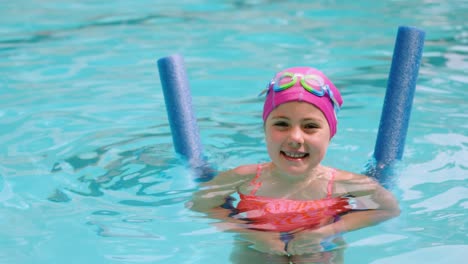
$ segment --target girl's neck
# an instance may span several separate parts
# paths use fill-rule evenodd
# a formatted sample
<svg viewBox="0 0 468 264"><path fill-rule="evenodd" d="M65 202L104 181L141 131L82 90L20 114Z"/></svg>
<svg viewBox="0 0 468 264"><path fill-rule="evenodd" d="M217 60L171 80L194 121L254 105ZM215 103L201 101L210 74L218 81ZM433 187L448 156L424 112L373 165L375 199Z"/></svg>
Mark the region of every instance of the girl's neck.
<svg viewBox="0 0 468 264"><path fill-rule="evenodd" d="M327 168L319 164L315 167L307 171L303 174L297 175L293 175L280 170L274 163L270 163L268 167L270 171L271 177L275 178L281 181L286 182L290 184L307 184L316 179L323 177L327 172Z"/></svg>

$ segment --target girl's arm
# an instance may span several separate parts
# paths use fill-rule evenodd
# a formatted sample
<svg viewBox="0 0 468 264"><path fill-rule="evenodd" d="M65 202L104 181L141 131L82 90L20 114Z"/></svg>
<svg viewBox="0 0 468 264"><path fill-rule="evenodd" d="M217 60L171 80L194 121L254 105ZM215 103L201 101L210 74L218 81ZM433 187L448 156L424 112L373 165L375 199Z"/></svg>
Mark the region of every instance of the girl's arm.
<svg viewBox="0 0 468 264"><path fill-rule="evenodd" d="M288 252L294 254L303 254L310 250L314 245L318 245L326 238L343 233L378 224L399 215L400 211L398 204L394 196L387 190L381 186L375 181L367 176L348 173L346 173L337 178L335 190L335 196L350 195L354 197L355 203L355 209L340 217L338 221L318 228L314 230L306 230L296 233L289 246Z"/></svg>
<svg viewBox="0 0 468 264"><path fill-rule="evenodd" d="M224 218L223 214L218 209L224 204L225 204L230 195L236 192L240 186L253 177L252 172L255 173L256 169L255 165L246 165L227 171L220 173L208 182L200 184L199 189L193 194L192 199L187 205L191 210L207 214L216 218ZM226 213L227 216L230 213Z"/></svg>
<svg viewBox="0 0 468 264"><path fill-rule="evenodd" d="M200 212L206 214L209 218L218 219L221 221L212 224L222 231L239 233L243 239L252 242L252 248L265 253L281 255L285 255L284 244L280 239L280 234L277 232L265 232L249 229L246 221L231 216L232 211L221 206L226 203L230 195L236 192L241 185L249 181L255 176L257 165L246 165L221 173L208 182L201 184L199 190L193 194L192 200L187 203L187 207L194 211Z"/></svg>
<svg viewBox="0 0 468 264"><path fill-rule="evenodd" d="M336 193L343 195L347 194L353 196L355 201L355 206L354 210L341 217L340 220L330 225L323 227L322 231L326 234L333 235L339 233L347 232L374 225L395 217L399 216L400 212L398 203L392 193L384 188L374 180L366 176L357 174L345 173L342 181L336 181Z"/></svg>

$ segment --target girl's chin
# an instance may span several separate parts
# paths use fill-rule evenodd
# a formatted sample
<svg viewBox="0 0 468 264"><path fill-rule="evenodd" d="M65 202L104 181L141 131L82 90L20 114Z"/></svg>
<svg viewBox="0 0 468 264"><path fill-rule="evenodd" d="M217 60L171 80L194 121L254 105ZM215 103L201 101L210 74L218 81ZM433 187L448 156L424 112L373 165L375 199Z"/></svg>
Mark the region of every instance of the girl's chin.
<svg viewBox="0 0 468 264"><path fill-rule="evenodd" d="M303 162L291 162L287 160L281 160L283 161L279 164L278 164L282 171L283 171L288 174L293 175L302 175L306 173L309 167L307 163Z"/></svg>
<svg viewBox="0 0 468 264"><path fill-rule="evenodd" d="M284 155L286 154L281 153L278 157L277 164L276 164L283 173L293 176L302 176L309 173L313 166L312 162L314 162L311 158L309 154L301 158L294 158Z"/></svg>

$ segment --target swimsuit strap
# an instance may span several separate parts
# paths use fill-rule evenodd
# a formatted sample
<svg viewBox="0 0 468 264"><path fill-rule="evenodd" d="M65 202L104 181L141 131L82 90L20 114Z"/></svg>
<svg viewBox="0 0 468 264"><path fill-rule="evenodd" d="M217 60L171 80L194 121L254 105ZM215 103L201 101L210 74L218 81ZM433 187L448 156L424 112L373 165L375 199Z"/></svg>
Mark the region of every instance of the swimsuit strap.
<svg viewBox="0 0 468 264"><path fill-rule="evenodd" d="M327 190L327 198L332 198L333 190L334 179L335 177L336 171L335 169L331 169L330 173L331 175L330 174L330 179L328 183Z"/></svg>
<svg viewBox="0 0 468 264"><path fill-rule="evenodd" d="M253 188L250 193L251 196L255 195L257 191L260 187L262 184L262 182L258 181L259 178L261 174L262 168L261 164L260 163L257 167L256 173L255 177L251 180L250 185L254 187Z"/></svg>

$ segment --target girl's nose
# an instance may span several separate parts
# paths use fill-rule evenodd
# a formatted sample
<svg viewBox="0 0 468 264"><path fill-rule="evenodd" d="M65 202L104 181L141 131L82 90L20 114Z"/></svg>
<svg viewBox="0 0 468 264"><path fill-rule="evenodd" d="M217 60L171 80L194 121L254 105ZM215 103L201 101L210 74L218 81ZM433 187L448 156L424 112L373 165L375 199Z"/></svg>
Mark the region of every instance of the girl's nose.
<svg viewBox="0 0 468 264"><path fill-rule="evenodd" d="M295 148L299 148L304 142L304 140L302 130L300 127L292 127L289 134L288 143L289 146Z"/></svg>

